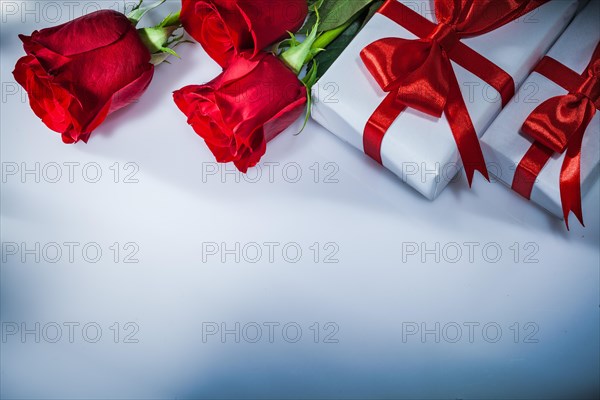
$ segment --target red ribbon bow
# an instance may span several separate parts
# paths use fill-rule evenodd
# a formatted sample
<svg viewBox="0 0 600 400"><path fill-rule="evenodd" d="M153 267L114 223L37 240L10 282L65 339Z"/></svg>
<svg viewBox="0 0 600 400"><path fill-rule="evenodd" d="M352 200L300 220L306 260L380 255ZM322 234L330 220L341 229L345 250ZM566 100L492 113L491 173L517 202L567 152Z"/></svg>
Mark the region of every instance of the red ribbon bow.
<svg viewBox="0 0 600 400"><path fill-rule="evenodd" d="M522 132L535 140L517 167L511 188L529 200L535 180L544 166L555 153L566 153L560 176L560 190L563 213L567 227L569 214L572 210L583 226L580 179L580 164L582 140L585 132L597 110L600 110L600 42L596 47L590 62L584 72L580 75L552 58L545 56L534 70L543 75L569 92L568 94L551 98L539 105L528 117L521 128Z"/></svg>
<svg viewBox="0 0 600 400"><path fill-rule="evenodd" d="M375 111L365 126L363 140L365 153L381 164L381 144L384 136L391 125L403 110L409 107L438 118L445 113L453 133L470 186L476 169L489 180L478 138L461 93L460 87L451 64L451 60L465 68L493 87L501 94L503 107L514 94L514 83L511 76L481 55L462 43L459 39L485 34L533 10L548 0L435 0L435 12L438 24L431 22L406 6L394 0L387 0L378 12L394 21L420 38L415 40L396 38L386 38L375 41L362 50L361 57L365 65L379 85L388 95Z"/></svg>

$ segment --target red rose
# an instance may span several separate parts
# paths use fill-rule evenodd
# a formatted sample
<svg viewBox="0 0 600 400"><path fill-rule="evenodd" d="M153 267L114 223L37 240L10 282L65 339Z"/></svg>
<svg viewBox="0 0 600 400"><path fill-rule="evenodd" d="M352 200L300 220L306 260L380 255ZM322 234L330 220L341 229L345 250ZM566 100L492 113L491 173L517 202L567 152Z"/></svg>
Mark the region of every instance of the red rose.
<svg viewBox="0 0 600 400"><path fill-rule="evenodd" d="M103 122L107 115L137 100L145 90L153 77L154 67L150 62L151 54L140 39L135 28L125 15L111 10L102 10L79 18L59 26L32 32L31 36L20 35L26 54L17 63L13 74L16 80L28 93L31 107L35 113L49 128L62 134L64 143L72 143L82 140L86 143L91 132Z"/></svg>
<svg viewBox="0 0 600 400"><path fill-rule="evenodd" d="M286 67L277 57L268 53L259 53L256 57L248 58L251 54L244 54L233 57L229 66L222 74L207 84L187 86L174 93L174 99L177 105L188 118L188 122L205 141L211 151L219 162L233 162L238 169L243 172L257 164L266 150L266 143L291 125L303 112L307 98L306 89L293 72Z"/></svg>
<svg viewBox="0 0 600 400"><path fill-rule="evenodd" d="M223 67L227 65L233 54L250 50L255 56L261 50L288 36L288 32L295 32L301 27L308 13L307 0L182 0L181 21L186 31L199 42L210 56Z"/></svg>

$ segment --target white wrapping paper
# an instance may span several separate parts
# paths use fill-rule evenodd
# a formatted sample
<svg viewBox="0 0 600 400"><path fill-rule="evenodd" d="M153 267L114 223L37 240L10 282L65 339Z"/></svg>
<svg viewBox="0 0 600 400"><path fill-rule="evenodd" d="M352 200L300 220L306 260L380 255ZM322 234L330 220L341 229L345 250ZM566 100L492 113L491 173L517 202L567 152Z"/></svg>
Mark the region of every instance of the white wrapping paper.
<svg viewBox="0 0 600 400"><path fill-rule="evenodd" d="M360 58L360 51L369 44L381 38L390 37L416 39L415 35L381 14L376 14L363 29L313 88L314 103L311 116L319 123L345 141L363 152L363 130L368 119L386 95L375 82ZM438 119L408 108L396 120L384 137L381 150L383 165L429 199L434 199L461 168L461 163L457 147L445 115ZM556 0L545 4L528 14L488 34L461 40L467 45L497 65L512 76L518 89L523 81L570 21L578 6L578 0ZM480 137L501 109L501 98L497 91L474 75L453 62L453 67L474 126ZM431 21L435 21L433 0L400 1Z"/></svg>
<svg viewBox="0 0 600 400"><path fill-rule="evenodd" d="M527 79L518 93L488 129L481 141L483 151L489 166L489 171L510 187L512 183L516 168L523 157L532 144L532 140L520 133L521 126L531 112L542 102L552 97L567 94L566 90L540 74L533 72ZM587 66L594 50L600 39L600 1L594 1L589 3L576 17L550 50L547 55L555 59L578 73L582 73ZM559 185L560 173L565 154L555 154L543 168L534 185L531 195L531 200L562 219L563 216ZM582 144L581 165L582 196L597 178L600 161L600 112L597 111L585 133Z"/></svg>

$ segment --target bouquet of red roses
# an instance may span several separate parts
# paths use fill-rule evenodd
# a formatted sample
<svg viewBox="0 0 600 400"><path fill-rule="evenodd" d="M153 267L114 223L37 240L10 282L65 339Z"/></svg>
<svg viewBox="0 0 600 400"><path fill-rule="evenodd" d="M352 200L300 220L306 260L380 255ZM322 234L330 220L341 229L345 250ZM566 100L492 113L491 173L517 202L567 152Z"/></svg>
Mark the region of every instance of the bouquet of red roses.
<svg viewBox="0 0 600 400"><path fill-rule="evenodd" d="M174 93L174 100L196 133L201 136L218 162L233 162L242 173L257 164L266 151L266 144L298 119L310 105L310 88L331 64L383 1L371 0L203 0L183 0L181 12L169 15L157 26L137 29L137 25L145 14L163 4L165 0L143 7L141 0L127 15L111 10L97 11L61 25L36 31L29 36L20 35L26 55L18 60L13 74L16 80L28 92L32 111L51 129L60 133L65 143L87 142L92 132L112 113L136 101L145 91L153 78L154 68L175 53L174 47L185 42L181 28L202 45L207 54L223 68L223 72L213 80L205 84L184 87Z"/></svg>

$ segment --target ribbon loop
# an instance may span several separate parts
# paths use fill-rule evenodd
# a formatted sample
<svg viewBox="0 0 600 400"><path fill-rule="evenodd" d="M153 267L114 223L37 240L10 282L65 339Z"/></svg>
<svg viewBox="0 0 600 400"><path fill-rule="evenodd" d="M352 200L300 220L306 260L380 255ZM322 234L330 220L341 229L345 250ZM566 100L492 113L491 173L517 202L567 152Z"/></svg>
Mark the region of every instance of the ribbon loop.
<svg viewBox="0 0 600 400"><path fill-rule="evenodd" d="M398 103L436 117L440 117L446 104L449 88L447 77L452 71L450 63L440 46L433 45L432 41L428 39L409 40L398 38L383 38L372 43L361 51L361 57L366 67L384 92L395 92Z"/></svg>
<svg viewBox="0 0 600 400"><path fill-rule="evenodd" d="M363 62L379 86L386 92L390 92L399 86L402 78L416 70L423 62L429 52L429 47L426 43L398 38L383 38L372 43L367 46L361 51L360 55ZM401 57L406 52L410 53L412 57Z"/></svg>
<svg viewBox="0 0 600 400"><path fill-rule="evenodd" d="M591 103L589 99L580 95L571 94L551 98L545 101L532 112L528 117L521 128L522 132L557 153L561 154L566 150L570 138L579 130L585 119L586 110Z"/></svg>

